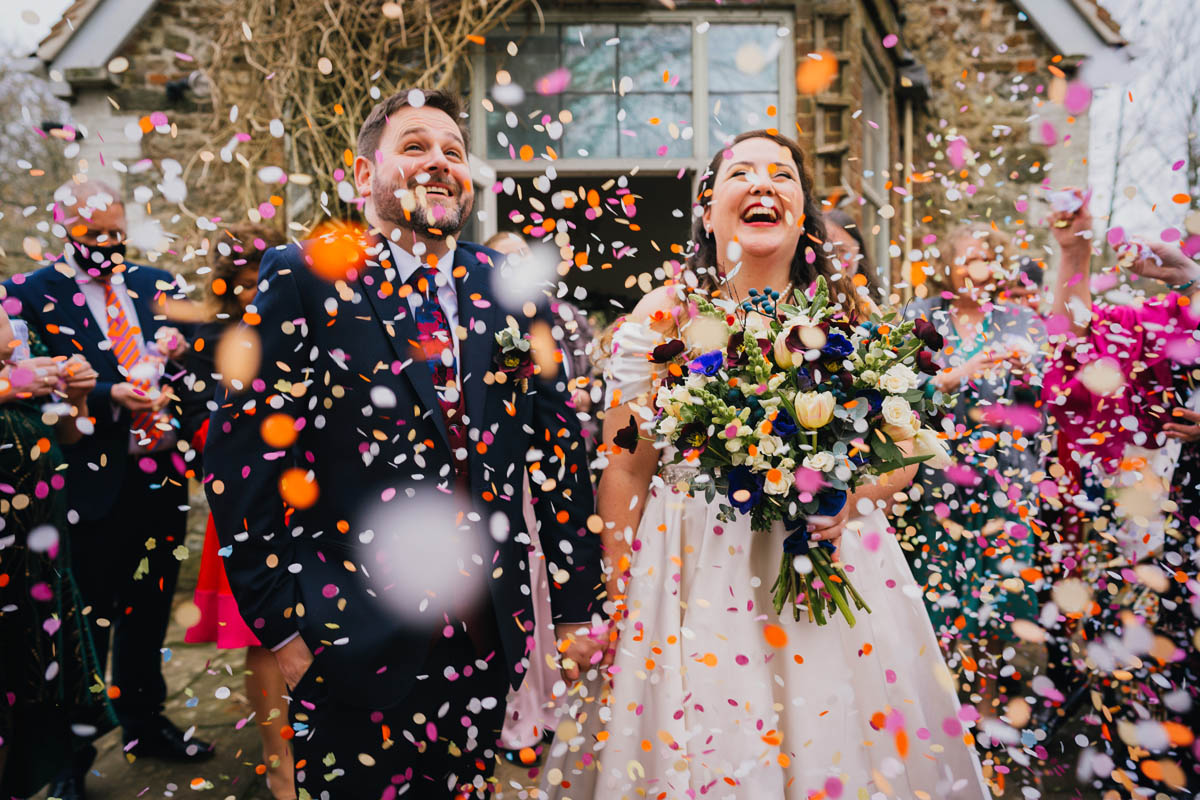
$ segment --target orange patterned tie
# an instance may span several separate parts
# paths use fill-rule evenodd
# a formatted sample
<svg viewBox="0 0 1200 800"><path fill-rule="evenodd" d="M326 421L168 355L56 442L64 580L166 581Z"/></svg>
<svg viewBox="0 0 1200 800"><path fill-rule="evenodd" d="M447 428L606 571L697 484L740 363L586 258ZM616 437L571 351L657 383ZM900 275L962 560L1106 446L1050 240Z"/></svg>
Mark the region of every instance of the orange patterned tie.
<svg viewBox="0 0 1200 800"><path fill-rule="evenodd" d="M148 392L158 384L135 376L135 368L145 359L136 335L142 330L131 324L125 312L123 304L109 281L101 280L105 295L105 304L108 323L107 336L112 346L111 350L123 371L128 382L144 392ZM154 423L169 421L169 415L159 412L134 412L131 422L131 431L140 434L138 443L148 451L153 451L166 431Z"/></svg>

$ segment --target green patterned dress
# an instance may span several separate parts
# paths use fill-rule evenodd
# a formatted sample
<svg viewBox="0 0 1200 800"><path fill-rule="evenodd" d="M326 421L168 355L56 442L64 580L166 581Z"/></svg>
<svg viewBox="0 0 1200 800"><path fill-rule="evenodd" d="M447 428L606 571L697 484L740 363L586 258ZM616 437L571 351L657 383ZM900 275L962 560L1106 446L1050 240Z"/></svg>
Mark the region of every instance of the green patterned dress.
<svg viewBox="0 0 1200 800"><path fill-rule="evenodd" d="M53 427L45 423L40 401L15 400L0 404L0 595L0 741L7 751L0 783L0 798L25 797L34 794L70 763L71 722L91 722L101 732L116 723L97 677L90 642L78 626L79 595L69 570L70 556L65 495L65 462ZM35 356L48 354L31 333L31 352Z"/></svg>

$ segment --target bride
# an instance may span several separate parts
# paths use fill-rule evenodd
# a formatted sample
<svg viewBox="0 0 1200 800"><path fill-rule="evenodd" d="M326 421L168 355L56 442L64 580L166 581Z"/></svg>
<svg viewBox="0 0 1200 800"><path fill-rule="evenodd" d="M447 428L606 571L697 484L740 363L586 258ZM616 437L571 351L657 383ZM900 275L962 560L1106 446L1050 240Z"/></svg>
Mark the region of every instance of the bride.
<svg viewBox="0 0 1200 800"><path fill-rule="evenodd" d="M717 520L718 507L676 489L678 466L660 469L661 450L646 442L631 452L614 446L613 438L638 412L660 377L649 353L677 333L689 337L687 304L674 286L647 294L612 338L604 429L608 463L600 480L598 502L605 543L608 599L618 628L614 654L590 670L589 679L556 696L560 720L543 774L543 792L561 800L637 798L987 798L973 744L974 710L960 707L914 580L882 509L913 478L910 468L857 491L837 518L811 517L812 537L834 541L873 613L860 613L853 629L838 615L825 626L774 614L770 593L786 531L751 532L746 516L727 524ZM689 267L700 283L733 312L751 289L803 290L819 275L833 275L824 249L825 231L797 143L776 134L758 130L742 134L713 159L701 188ZM866 305L842 279L832 281L843 305Z"/></svg>

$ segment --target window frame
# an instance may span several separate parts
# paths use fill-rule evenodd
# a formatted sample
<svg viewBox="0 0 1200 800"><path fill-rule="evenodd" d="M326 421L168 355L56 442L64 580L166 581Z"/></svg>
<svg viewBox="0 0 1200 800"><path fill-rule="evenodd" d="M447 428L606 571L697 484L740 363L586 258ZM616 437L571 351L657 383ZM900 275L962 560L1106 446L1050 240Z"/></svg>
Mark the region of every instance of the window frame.
<svg viewBox="0 0 1200 800"><path fill-rule="evenodd" d="M709 135L708 36L698 31L699 23L722 24L774 24L776 29L786 28L790 34L781 38L778 56L779 98L774 126L784 135L792 135L791 128L796 119L795 54L795 14L788 11L774 9L680 10L675 11L599 12L592 13L546 12L540 22L516 23L490 31L488 37L510 35L514 40L525 30L544 30L547 25L597 24L636 25L689 23L692 37L692 101L693 157L562 157L552 162L537 154L528 162L512 159L493 159L488 157L487 111L481 103L488 95L491 77L486 70L486 48L478 47L471 60L470 102L471 164L474 177L497 182L507 177L526 177L543 174L552 166L558 177L573 175L662 175L691 173L695 191L715 146ZM486 239L498 231L497 196L490 186L478 193L481 238Z"/></svg>

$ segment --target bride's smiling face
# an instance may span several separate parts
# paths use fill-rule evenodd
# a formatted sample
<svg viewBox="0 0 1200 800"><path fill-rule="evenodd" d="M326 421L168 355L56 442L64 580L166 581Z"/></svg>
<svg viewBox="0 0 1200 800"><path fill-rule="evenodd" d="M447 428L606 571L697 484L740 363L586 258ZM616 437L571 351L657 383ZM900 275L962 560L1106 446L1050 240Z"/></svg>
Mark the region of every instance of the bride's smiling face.
<svg viewBox="0 0 1200 800"><path fill-rule="evenodd" d="M729 244L735 241L740 245L742 255L760 259L777 254L790 263L802 232L800 221L804 203L804 196L797 164L787 148L770 139L754 138L736 143L717 170L711 201L705 209L703 218L706 229L715 237L717 256L731 268L738 259L730 259Z"/></svg>

